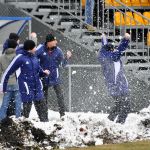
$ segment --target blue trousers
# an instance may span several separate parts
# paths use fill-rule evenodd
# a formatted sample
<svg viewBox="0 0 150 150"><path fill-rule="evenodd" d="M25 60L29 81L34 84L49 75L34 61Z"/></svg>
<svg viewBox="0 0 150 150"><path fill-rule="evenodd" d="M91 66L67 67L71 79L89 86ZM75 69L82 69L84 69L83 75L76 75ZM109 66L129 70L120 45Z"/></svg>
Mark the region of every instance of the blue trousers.
<svg viewBox="0 0 150 150"><path fill-rule="evenodd" d="M95 4L94 0L86 0L85 13L85 22L88 24L93 25L93 19L94 5Z"/></svg>
<svg viewBox="0 0 150 150"><path fill-rule="evenodd" d="M21 116L21 104L22 104L19 90L18 89L18 85L8 85L7 87L7 91L8 92L4 93L3 100L0 110L0 121L6 117L7 117L7 111L9 104L10 100L13 99L15 100L15 114L17 118Z"/></svg>

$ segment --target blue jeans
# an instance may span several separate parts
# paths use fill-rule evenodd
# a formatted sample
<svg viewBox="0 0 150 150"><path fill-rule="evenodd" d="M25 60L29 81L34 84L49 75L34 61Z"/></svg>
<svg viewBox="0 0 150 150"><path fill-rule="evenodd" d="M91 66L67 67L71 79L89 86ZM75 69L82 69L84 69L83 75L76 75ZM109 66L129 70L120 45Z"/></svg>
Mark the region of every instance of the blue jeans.
<svg viewBox="0 0 150 150"><path fill-rule="evenodd" d="M86 0L85 13L85 22L88 24L93 25L93 19L94 5L95 4L94 0Z"/></svg>
<svg viewBox="0 0 150 150"><path fill-rule="evenodd" d="M3 100L0 110L0 121L6 117L7 117L7 111L9 104L10 100L13 99L15 100L15 114L17 118L21 116L21 104L22 104L19 90L18 89L18 85L8 85L7 87L7 91L8 92L4 93Z"/></svg>

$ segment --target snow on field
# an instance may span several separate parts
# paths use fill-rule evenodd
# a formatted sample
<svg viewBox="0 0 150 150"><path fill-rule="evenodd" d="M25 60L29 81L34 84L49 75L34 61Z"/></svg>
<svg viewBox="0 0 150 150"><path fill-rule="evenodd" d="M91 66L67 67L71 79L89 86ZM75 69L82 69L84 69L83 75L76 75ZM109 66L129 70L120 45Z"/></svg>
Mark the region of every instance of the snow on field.
<svg viewBox="0 0 150 150"><path fill-rule="evenodd" d="M31 112L29 120L33 123L34 127L41 129L47 134L45 135L50 135L54 134L55 135L53 139L53 141L57 142L59 147L59 148L72 147L81 147L89 145L99 145L109 143L119 143L123 142L130 141L145 139L150 139L150 107L144 109L139 112L138 114L134 113L130 113L125 123L126 124L119 124L108 120L107 118L107 114L97 113L90 113L92 112L84 113L80 112L76 113L69 113L68 111L62 121L60 118L58 112L50 111L49 109L49 122L43 123L38 121L38 118L34 108L34 106Z"/></svg>

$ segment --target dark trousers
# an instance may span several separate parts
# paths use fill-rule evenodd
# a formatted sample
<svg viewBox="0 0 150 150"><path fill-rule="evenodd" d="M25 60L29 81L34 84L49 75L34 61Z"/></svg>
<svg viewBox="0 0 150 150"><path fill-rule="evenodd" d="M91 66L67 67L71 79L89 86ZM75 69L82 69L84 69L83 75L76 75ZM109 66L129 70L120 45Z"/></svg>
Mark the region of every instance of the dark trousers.
<svg viewBox="0 0 150 150"><path fill-rule="evenodd" d="M109 120L114 121L116 117L117 117L117 118L116 122L119 123L124 123L130 110L130 102L128 98L128 97L123 96L119 96L117 97L113 97L114 101L115 99L115 104L112 108L109 114L108 119L111 119Z"/></svg>
<svg viewBox="0 0 150 150"><path fill-rule="evenodd" d="M62 89L60 85L61 84L56 84L58 85L54 85L53 87L57 97L57 99L59 110L60 116L64 116L65 115L65 111L64 98ZM43 90L46 101L48 104L48 90L49 86L45 85L43 85Z"/></svg>
<svg viewBox="0 0 150 150"><path fill-rule="evenodd" d="M15 98L14 97L10 99L9 104L7 110L7 115L8 117L14 115L15 115Z"/></svg>
<svg viewBox="0 0 150 150"><path fill-rule="evenodd" d="M47 110L47 104L45 100L41 100L39 101L33 101L34 105L38 115L41 122L47 122L48 120L48 110L47 112L48 108ZM23 116L27 118L28 118L31 110L32 104L32 102L23 102Z"/></svg>
<svg viewBox="0 0 150 150"><path fill-rule="evenodd" d="M94 10L93 15L93 25L97 27L98 27L98 23L99 23L99 27L102 27L102 23L103 17L102 19L103 15L103 4L102 0L95 0ZM98 6L99 3L99 8Z"/></svg>

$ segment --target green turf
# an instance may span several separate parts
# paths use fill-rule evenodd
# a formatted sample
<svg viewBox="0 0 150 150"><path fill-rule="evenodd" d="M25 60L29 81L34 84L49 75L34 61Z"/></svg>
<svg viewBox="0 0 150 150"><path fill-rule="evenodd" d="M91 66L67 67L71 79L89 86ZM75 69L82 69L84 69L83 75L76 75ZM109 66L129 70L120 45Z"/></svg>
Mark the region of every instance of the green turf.
<svg viewBox="0 0 150 150"><path fill-rule="evenodd" d="M139 141L135 142L131 142L119 144L112 144L97 146L82 148L68 148L65 150L150 150L150 141Z"/></svg>

